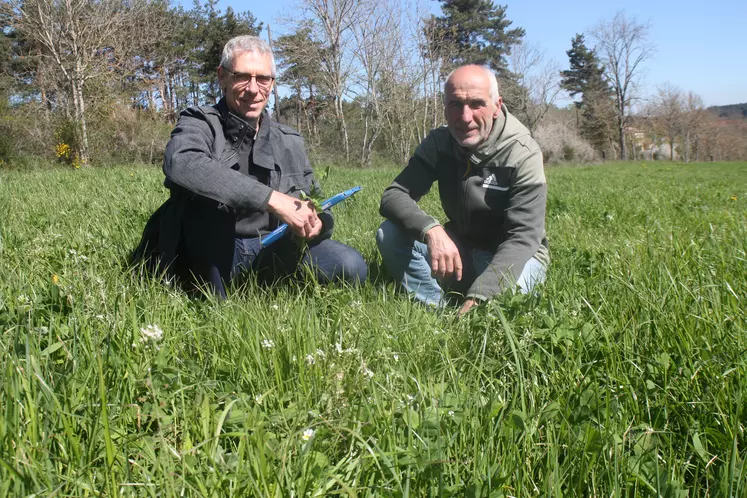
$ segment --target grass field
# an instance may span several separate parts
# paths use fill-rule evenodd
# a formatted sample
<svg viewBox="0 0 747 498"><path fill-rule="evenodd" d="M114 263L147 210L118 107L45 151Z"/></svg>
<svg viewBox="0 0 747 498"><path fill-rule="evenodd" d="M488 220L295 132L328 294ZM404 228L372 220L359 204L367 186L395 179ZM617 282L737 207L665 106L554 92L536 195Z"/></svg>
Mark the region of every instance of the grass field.
<svg viewBox="0 0 747 498"><path fill-rule="evenodd" d="M138 167L0 173L0 496L601 496L747 496L747 164L676 164L664 163L548 168L550 195L547 221L553 259L548 281L537 296L504 296L461 318L432 313L397 293L383 272L374 241L380 194L398 171L334 169L323 185L329 194L357 184L365 190L336 208L336 238L360 250L371 266L372 281L359 290L290 281L271 289L250 283L223 302L197 300L126 269L126 256L136 243L147 218L166 196L159 169ZM439 212L437 198L431 194L424 200L427 211Z"/></svg>

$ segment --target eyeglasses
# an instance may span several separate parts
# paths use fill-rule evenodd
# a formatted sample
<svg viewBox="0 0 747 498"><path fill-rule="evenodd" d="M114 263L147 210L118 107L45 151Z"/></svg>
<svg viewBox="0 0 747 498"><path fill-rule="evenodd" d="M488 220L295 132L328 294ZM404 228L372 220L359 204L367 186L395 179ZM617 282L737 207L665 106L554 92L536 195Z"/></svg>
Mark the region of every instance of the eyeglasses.
<svg viewBox="0 0 747 498"><path fill-rule="evenodd" d="M257 86L263 89L268 89L272 84L275 78L275 76L258 74L240 73L234 72L222 66L224 70L232 75L236 86L240 87L244 87L248 86L253 78L256 80Z"/></svg>

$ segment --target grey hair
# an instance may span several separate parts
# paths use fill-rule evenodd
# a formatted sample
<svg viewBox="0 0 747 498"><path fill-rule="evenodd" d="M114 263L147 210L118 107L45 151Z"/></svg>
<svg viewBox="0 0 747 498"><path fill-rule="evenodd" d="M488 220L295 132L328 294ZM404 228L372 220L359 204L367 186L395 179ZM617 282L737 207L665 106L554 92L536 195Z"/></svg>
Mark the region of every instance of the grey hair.
<svg viewBox="0 0 747 498"><path fill-rule="evenodd" d="M478 67L484 71L489 80L490 90L490 97L493 102L497 102L500 96L499 91L499 87L496 75L491 69L486 66L474 64L474 66ZM445 87L448 82L451 78L455 71L466 66L459 66L450 72L447 77L444 84L444 96L445 94Z"/></svg>
<svg viewBox="0 0 747 498"><path fill-rule="evenodd" d="M223 48L220 65L229 70L233 69L233 63L235 58L245 53L251 53L269 57L271 64L271 76L276 77L276 66L272 50L267 42L255 36L247 35L243 35L232 38L228 41Z"/></svg>

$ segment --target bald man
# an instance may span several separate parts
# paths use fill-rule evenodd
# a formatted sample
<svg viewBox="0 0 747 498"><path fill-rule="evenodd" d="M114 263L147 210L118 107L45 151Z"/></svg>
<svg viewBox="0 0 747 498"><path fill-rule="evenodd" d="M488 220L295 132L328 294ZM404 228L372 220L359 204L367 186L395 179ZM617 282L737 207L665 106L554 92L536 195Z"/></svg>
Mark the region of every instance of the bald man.
<svg viewBox="0 0 747 498"><path fill-rule="evenodd" d="M387 270L417 301L441 307L447 302L445 292L462 299L460 314L508 289L514 288L527 293L538 283L544 281L549 258L545 221L547 190L541 151L529 132L503 105L495 75L487 68L475 65L458 67L448 76L444 89L444 110L447 126L432 130L418 147L406 167L383 193L380 206L380 214L387 219L377 231L376 240ZM437 182L442 206L448 220L444 225L421 209L417 203L430 189Z"/></svg>

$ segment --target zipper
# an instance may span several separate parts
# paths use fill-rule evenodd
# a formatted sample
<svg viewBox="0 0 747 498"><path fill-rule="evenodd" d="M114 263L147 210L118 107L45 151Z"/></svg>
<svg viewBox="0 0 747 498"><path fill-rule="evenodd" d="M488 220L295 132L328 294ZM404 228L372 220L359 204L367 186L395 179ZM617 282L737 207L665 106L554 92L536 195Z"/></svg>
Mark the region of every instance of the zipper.
<svg viewBox="0 0 747 498"><path fill-rule="evenodd" d="M466 208L467 200L466 198L467 194L467 180L470 175L472 167L469 157L467 159L466 171L462 177L461 193L459 201L460 206L460 211L462 214L463 221L462 226L465 234L468 233L469 212Z"/></svg>

